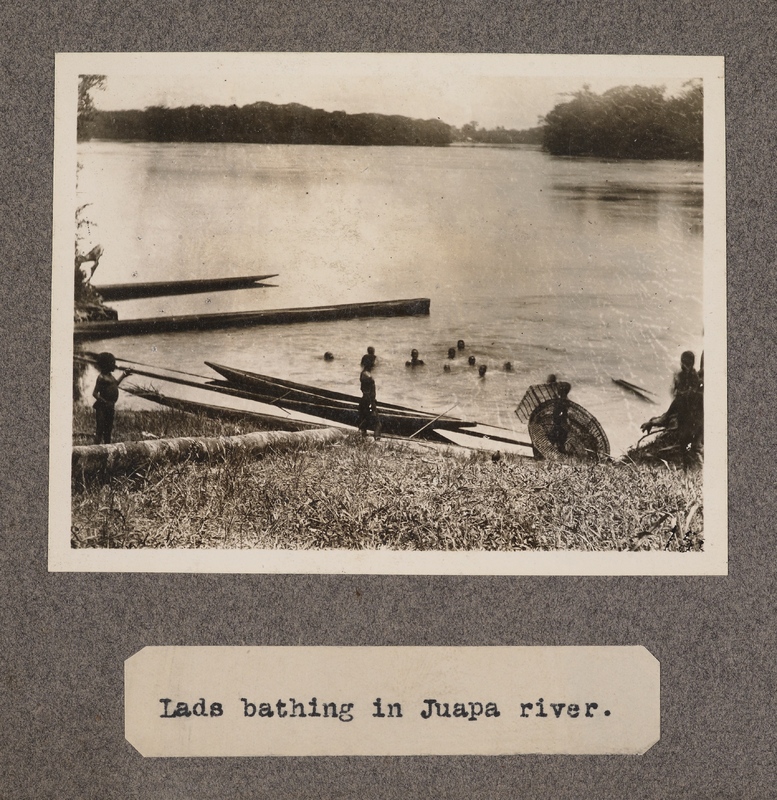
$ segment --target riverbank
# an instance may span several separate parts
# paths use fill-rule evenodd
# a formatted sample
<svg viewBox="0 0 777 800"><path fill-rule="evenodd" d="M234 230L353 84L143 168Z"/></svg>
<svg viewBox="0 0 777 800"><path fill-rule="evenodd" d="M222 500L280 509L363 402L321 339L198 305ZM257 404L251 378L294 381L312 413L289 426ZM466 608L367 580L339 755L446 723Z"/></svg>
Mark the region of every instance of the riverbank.
<svg viewBox="0 0 777 800"><path fill-rule="evenodd" d="M234 452L209 463L155 464L141 476L112 478L108 483L74 491L72 506L72 546L77 547L227 548L459 550L701 550L703 545L702 471L608 463L569 466L504 455L495 462L490 455L439 446L375 440L355 434L333 444L308 445L255 458ZM134 440L156 436L233 435L259 429L252 423L222 423L167 411L134 412L119 412L114 439ZM74 420L74 443L83 444L90 430L90 409L78 408Z"/></svg>

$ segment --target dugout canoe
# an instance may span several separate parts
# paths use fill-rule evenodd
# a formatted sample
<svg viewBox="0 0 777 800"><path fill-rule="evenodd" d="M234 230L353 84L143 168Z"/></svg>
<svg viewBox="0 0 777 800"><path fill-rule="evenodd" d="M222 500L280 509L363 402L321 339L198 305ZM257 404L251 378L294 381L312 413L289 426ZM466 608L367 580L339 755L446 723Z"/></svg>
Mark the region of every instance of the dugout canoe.
<svg viewBox="0 0 777 800"><path fill-rule="evenodd" d="M205 362L228 379L222 389L230 386L257 401L356 427L359 423L359 397L269 377ZM462 428L475 427L477 423L389 404L379 403L378 408L382 429L387 434L408 437L435 438L435 429L458 430Z"/></svg>
<svg viewBox="0 0 777 800"><path fill-rule="evenodd" d="M473 426L475 422L446 419L442 416L438 419L424 412L414 415L404 411L393 411L379 408L379 416L383 433L402 437L425 438L436 438L435 429L445 429L456 430ZM275 398L251 393L254 400L268 404L273 404L285 409L358 428L360 417L358 405L322 399L307 401Z"/></svg>
<svg viewBox="0 0 777 800"><path fill-rule="evenodd" d="M247 412L169 397L154 391L121 386L125 391L164 406L216 418L230 419L236 421L241 419L260 420L266 425L281 430L300 430L323 427L332 422L357 427L359 420L358 406L304 403L297 401L279 403L273 398L260 396L237 388L214 387L215 391L220 391L227 395L260 402L266 405L276 405L290 411L295 411L318 417L317 421L309 420L287 419L257 412ZM438 426L439 421L432 416L402 414L380 411L380 417L383 434L424 439L438 439L437 428L448 428L453 431L477 424L458 420L455 426L445 421Z"/></svg>
<svg viewBox="0 0 777 800"><path fill-rule="evenodd" d="M93 286L105 301L115 301L141 299L168 296L235 290L247 288L258 288L264 285L259 282L278 276L278 274L259 275L221 278L155 282L146 282Z"/></svg>
<svg viewBox="0 0 777 800"><path fill-rule="evenodd" d="M276 396L249 391L226 381L215 383L203 383L174 375L167 375L130 365L134 375L146 377L192 388L199 389L299 412L316 417L312 422L322 424L327 420L357 427L359 419L358 398L353 397L351 402L331 400L321 397L310 396L307 401L284 399L280 401ZM427 412L386 408L379 411L384 433L407 437L436 439L433 428L449 426L453 431L463 427L475 427L477 423L447 418L443 415L437 417ZM92 358L80 358L83 362L94 363Z"/></svg>
<svg viewBox="0 0 777 800"><path fill-rule="evenodd" d="M206 361L206 365L224 377L227 381L214 381L212 385L236 387L248 392L274 398L286 398L305 401L320 400L330 404L344 403L348 405L359 404L360 397L350 394L263 375ZM426 416L430 419L437 418L434 414L390 403L378 402L378 410L410 414L414 416ZM456 418L443 416L441 419L456 420Z"/></svg>
<svg viewBox="0 0 777 800"><path fill-rule="evenodd" d="M346 320L360 318L429 315L430 299L426 298L298 308L200 315L184 315L122 320L78 322L74 327L75 340L94 339L103 339L121 336L142 335L172 332L212 330L243 327Z"/></svg>
<svg viewBox="0 0 777 800"><path fill-rule="evenodd" d="M359 396L312 386L232 368L210 362L204 362L210 367L225 377L227 381L213 381L215 385L236 387L253 394L284 401L291 400L309 403L321 403L334 406L341 405L348 408L359 405L360 400ZM433 413L385 402L378 402L378 409L381 414L405 415L428 420L439 420L460 425L463 420L447 415L437 415ZM465 423L470 427L478 423Z"/></svg>

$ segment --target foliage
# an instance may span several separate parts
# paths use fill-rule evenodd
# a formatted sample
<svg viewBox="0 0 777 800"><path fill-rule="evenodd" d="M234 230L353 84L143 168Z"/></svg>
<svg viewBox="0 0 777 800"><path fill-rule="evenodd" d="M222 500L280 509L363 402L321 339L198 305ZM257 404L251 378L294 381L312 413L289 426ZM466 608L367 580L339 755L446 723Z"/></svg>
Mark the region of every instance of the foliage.
<svg viewBox="0 0 777 800"><path fill-rule="evenodd" d="M335 444L269 452L262 458L247 458L240 453L206 463L155 464L142 476L118 478L73 494L73 547L180 547L322 549L335 548L443 551L466 550L699 550L703 547L702 472L622 464L562 465L505 455L496 463L491 457L435 446L375 441L355 435ZM203 423L193 416L188 427L179 414L174 426L190 435ZM155 424L148 416L139 425ZM116 419L133 416L125 411Z"/></svg>
<svg viewBox="0 0 777 800"><path fill-rule="evenodd" d="M81 141L90 137L90 124L94 119L96 113L91 93L93 89L104 89L106 79L106 75L86 74L79 76L77 113L77 140Z"/></svg>
<svg viewBox="0 0 777 800"><path fill-rule="evenodd" d="M184 107L153 106L145 109L95 113L92 129L95 138L165 142L244 143L289 144L442 146L451 142L451 126L436 119L419 120L397 115L390 116L372 113L350 114L343 111L329 112L295 103L280 105L264 102L258 102L245 106L195 105Z"/></svg>
<svg viewBox="0 0 777 800"><path fill-rule="evenodd" d="M616 87L599 95L591 92L589 86L572 94L571 99L554 107L544 118L544 149L554 155L585 156L608 158L703 160L703 87L699 81L689 81L681 95L666 97L664 87L626 86Z"/></svg>

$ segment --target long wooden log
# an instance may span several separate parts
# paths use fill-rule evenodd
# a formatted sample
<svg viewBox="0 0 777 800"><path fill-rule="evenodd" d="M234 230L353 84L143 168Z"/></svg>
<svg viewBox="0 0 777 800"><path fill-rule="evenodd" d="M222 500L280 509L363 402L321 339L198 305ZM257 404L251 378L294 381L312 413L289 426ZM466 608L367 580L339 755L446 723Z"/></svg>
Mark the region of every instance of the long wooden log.
<svg viewBox="0 0 777 800"><path fill-rule="evenodd" d="M204 279L116 284L93 286L105 301L128 300L210 292L215 292L259 287L261 281L277 277L277 273L265 275Z"/></svg>
<svg viewBox="0 0 777 800"><path fill-rule="evenodd" d="M345 431L333 427L295 432L256 432L237 436L223 437L189 437L73 447L71 478L76 485L83 485L95 481L104 481L114 476L131 474L154 463L174 464L186 460L207 460L222 457L230 453L239 452L249 456L257 455L270 448L287 449L306 444L334 442L348 435Z"/></svg>
<svg viewBox="0 0 777 800"><path fill-rule="evenodd" d="M345 320L360 318L429 315L430 301L427 297L417 299L334 305L330 306L200 315L184 315L121 320L78 322L74 327L75 340L92 339L102 339L121 336L154 334L168 332L195 331L255 326Z"/></svg>
<svg viewBox="0 0 777 800"><path fill-rule="evenodd" d="M254 412L207 404L189 400L171 397L156 391L123 385L122 389L132 395L168 408L213 419L238 423L253 422L270 430L295 431L305 430L318 427L330 427L329 425L313 422L307 422Z"/></svg>
<svg viewBox="0 0 777 800"><path fill-rule="evenodd" d="M646 395L647 390L641 388L624 380L611 378L612 382L622 388L626 391L636 396L643 401L652 404L657 404L656 401Z"/></svg>

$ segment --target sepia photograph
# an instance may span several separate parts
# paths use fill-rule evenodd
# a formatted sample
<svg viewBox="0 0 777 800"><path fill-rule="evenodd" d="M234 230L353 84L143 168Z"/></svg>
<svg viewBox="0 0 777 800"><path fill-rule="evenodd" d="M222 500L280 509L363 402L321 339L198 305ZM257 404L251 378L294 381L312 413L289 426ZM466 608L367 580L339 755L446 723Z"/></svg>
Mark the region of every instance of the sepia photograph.
<svg viewBox="0 0 777 800"><path fill-rule="evenodd" d="M713 574L726 572L726 438L725 155L722 59L701 57L257 53L253 54L60 54L56 64L49 569L53 570L510 574Z"/></svg>

